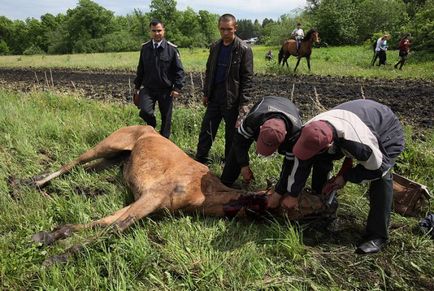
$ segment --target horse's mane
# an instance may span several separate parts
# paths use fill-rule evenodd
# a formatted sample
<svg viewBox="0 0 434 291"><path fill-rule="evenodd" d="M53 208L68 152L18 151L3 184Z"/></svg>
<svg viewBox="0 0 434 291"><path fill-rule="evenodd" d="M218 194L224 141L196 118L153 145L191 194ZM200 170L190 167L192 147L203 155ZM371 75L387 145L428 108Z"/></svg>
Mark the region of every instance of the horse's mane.
<svg viewBox="0 0 434 291"><path fill-rule="evenodd" d="M308 31L303 39L303 41L305 41L310 40L312 33L317 32L317 29L313 28Z"/></svg>

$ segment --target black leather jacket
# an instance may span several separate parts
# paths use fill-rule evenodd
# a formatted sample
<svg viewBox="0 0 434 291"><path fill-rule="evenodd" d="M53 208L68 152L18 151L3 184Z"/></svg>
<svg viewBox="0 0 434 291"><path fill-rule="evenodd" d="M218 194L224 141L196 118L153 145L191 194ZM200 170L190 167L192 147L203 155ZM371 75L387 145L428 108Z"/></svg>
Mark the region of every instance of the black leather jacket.
<svg viewBox="0 0 434 291"><path fill-rule="evenodd" d="M156 53L153 47L153 43L151 40L143 44L140 54L140 56L137 68L137 74L135 80L134 79L135 88L138 89L142 86L153 89L167 89L171 88L180 91L184 84L184 72L182 64L179 57L179 53L176 46L164 39L163 39Z"/></svg>
<svg viewBox="0 0 434 291"><path fill-rule="evenodd" d="M225 83L227 95L227 108L233 108L235 105L239 107L245 105L249 101L250 97L249 91L252 87L253 67L253 54L251 48L239 38L235 37L232 50L230 65L228 68L227 78ZM203 91L205 97L212 98L213 84L219 51L222 41L220 38L220 40L211 45L210 52L206 66L206 70Z"/></svg>

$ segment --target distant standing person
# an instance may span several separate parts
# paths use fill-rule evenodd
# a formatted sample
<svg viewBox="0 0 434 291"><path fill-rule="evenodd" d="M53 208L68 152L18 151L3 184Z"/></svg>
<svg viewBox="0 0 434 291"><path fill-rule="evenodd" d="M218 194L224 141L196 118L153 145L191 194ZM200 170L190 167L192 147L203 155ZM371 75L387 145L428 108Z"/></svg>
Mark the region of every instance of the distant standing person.
<svg viewBox="0 0 434 291"><path fill-rule="evenodd" d="M386 65L386 60L387 58L386 53L388 46L387 41L390 40L390 35L386 34L377 40L376 48L375 50L379 59L379 63L378 66L385 65ZM376 58L375 57L373 64L372 65L376 64L375 63Z"/></svg>
<svg viewBox="0 0 434 291"><path fill-rule="evenodd" d="M266 53L265 58L267 61L271 61L273 59L273 55L271 50L270 50Z"/></svg>
<svg viewBox="0 0 434 291"><path fill-rule="evenodd" d="M171 131L171 123L173 103L173 99L179 96L184 83L184 71L176 45L172 44L164 38L165 32L164 24L158 20L154 20L149 24L151 40L143 44L142 47L138 64L136 77L134 81L136 92L134 96L134 104L140 108L140 116L148 125L156 127L156 118L154 112L157 100L161 116L161 127L160 132L164 137L169 138Z"/></svg>
<svg viewBox="0 0 434 291"><path fill-rule="evenodd" d="M402 68L406 60L410 50L410 47L411 43L409 39L410 34L406 34L400 41L399 46L399 54L400 60L394 65L395 69L397 69L398 65L400 65L399 70L402 70Z"/></svg>
<svg viewBox="0 0 434 291"><path fill-rule="evenodd" d="M297 55L302 39L303 41L304 36L304 32L302 28L301 27L301 23L297 23L297 24L296 28L292 31L291 36L292 37L296 40L297 51Z"/></svg>
<svg viewBox="0 0 434 291"><path fill-rule="evenodd" d="M207 61L203 91L204 95L203 99L203 103L207 108L202 121L197 148L196 160L202 163L207 163L209 151L216 136L219 125L223 118L225 122L225 157L228 157L236 127L238 115L243 116L247 112L246 105L250 98L248 92L252 85L253 67L253 54L251 48L235 35L237 28L236 18L230 14L224 14L219 19L218 23L221 39L210 46L210 53Z"/></svg>

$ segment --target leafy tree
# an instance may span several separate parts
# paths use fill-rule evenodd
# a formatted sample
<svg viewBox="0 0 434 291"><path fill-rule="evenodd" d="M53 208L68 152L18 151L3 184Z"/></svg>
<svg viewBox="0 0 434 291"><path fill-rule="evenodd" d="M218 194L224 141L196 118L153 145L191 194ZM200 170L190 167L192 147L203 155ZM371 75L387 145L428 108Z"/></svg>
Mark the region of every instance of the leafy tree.
<svg viewBox="0 0 434 291"><path fill-rule="evenodd" d="M205 38L205 44L208 45L215 41L219 38L218 23L218 21L219 15L215 14L212 14L207 11L203 10L199 10L198 15L199 13L199 21L203 34Z"/></svg>
<svg viewBox="0 0 434 291"><path fill-rule="evenodd" d="M274 23L274 20L272 19L264 18L262 22L262 25L261 25L263 29L267 24L271 23Z"/></svg>
<svg viewBox="0 0 434 291"><path fill-rule="evenodd" d="M10 53L9 47L8 46L5 40L1 39L0 40L0 55L6 55Z"/></svg>
<svg viewBox="0 0 434 291"><path fill-rule="evenodd" d="M28 37L29 33L28 32L28 28L25 22L21 20L16 20L14 21L13 22L13 27L12 34L13 32L13 37L9 40L8 45L11 50L12 54L22 54L25 49L31 46L31 42L29 38Z"/></svg>
<svg viewBox="0 0 434 291"><path fill-rule="evenodd" d="M81 52L82 45L80 43L76 48L76 43L80 42L81 43L91 39L99 38L114 31L113 22L113 12L106 9L92 1L88 0L80 0L76 8L67 10L66 23L66 29L68 32L67 39L73 49L74 52Z"/></svg>
<svg viewBox="0 0 434 291"><path fill-rule="evenodd" d="M126 16L127 24L128 29L129 31L135 39L142 40L146 39L148 36L150 17L149 15L144 13L140 10L138 9L134 9L133 13Z"/></svg>
<svg viewBox="0 0 434 291"><path fill-rule="evenodd" d="M192 8L188 7L185 11L179 13L181 17L177 21L177 30L179 33L175 36L176 38L172 40L177 43L177 45L184 47L194 47L192 46L200 47L206 45L206 41L201 29L200 20L199 16L195 12Z"/></svg>
<svg viewBox="0 0 434 291"><path fill-rule="evenodd" d="M13 29L14 31L13 25L13 21L9 20L8 18L4 16L0 16L0 54L4 55L5 54L9 54L10 52L10 48L8 44L10 44L13 36Z"/></svg>
<svg viewBox="0 0 434 291"><path fill-rule="evenodd" d="M383 32L388 31L392 34L393 38L396 38L403 25L405 25L409 20L405 5L401 0L363 0L357 8L358 12L357 14L361 16L356 18L357 32L357 41L361 42L371 37L376 32Z"/></svg>
<svg viewBox="0 0 434 291"><path fill-rule="evenodd" d="M330 44L355 44L358 40L356 19L360 17L357 12L357 6L353 0L323 0L317 8L314 15L315 16L316 26L320 33L321 39Z"/></svg>
<svg viewBox="0 0 434 291"><path fill-rule="evenodd" d="M241 19L237 21L237 35L242 39L248 39L257 36L255 33L254 24L253 26L252 20L248 19Z"/></svg>
<svg viewBox="0 0 434 291"><path fill-rule="evenodd" d="M413 36L413 45L412 45L414 49L425 50L432 52L434 52L434 37L432 36L434 29L434 0L427 0L425 4L416 14L413 22L411 26L408 31L411 31Z"/></svg>

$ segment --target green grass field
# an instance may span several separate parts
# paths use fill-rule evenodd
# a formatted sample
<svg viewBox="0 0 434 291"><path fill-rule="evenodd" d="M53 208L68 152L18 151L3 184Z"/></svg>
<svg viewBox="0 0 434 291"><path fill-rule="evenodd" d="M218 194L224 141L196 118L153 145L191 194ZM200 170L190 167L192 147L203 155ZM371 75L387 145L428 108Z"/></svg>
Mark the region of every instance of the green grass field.
<svg viewBox="0 0 434 291"><path fill-rule="evenodd" d="M357 46L345 46L314 49L311 57L312 75L350 76L372 78L385 78L389 79L400 78L434 79L434 54L429 54L413 51L402 71L396 70L392 67L398 60L398 51L388 51L388 66L379 68L371 66L372 51L369 47ZM0 56L0 67L22 67L47 68L51 67L80 69L119 70L135 71L137 64L139 52L108 53L61 55L10 56ZM297 60L293 57L289 58L290 69L280 68L277 64L278 47L253 46L254 58L254 72L259 73L272 73L291 74ZM196 48L194 49L180 49L182 61L187 71L204 71L209 50ZM308 74L306 60L302 58L297 73ZM268 49L272 49L274 56L274 61L267 62L264 57Z"/></svg>
<svg viewBox="0 0 434 291"><path fill-rule="evenodd" d="M347 222L345 228L329 232L296 225L283 220L258 222L207 218L194 215L161 215L144 219L122 235L110 237L100 230L87 230L46 248L32 244L29 237L36 232L51 229L63 223L84 223L104 216L126 205L133 198L123 182L119 167L96 173L89 173L78 167L70 174L55 180L43 191L25 186L14 186L9 183L14 178L28 178L47 169L53 170L95 144L119 127L141 123L134 106L87 100L79 96L45 92L19 93L0 89L0 165L0 290L13 290L201 290L281 290L432 290L434 285L434 246L432 240L414 230L418 219L392 215L390 244L384 252L370 256L361 256L353 254L355 236L363 230L368 207L364 186L347 185L340 195L339 218ZM407 126L406 131L407 148L398 161L396 170L434 190L434 130L422 131ZM179 107L174 110L173 141L187 152L194 153L203 109L199 107ZM281 158L266 160L253 157L252 162L256 178L254 188L264 187L266 178L276 177L279 173ZM75 243L85 243L90 236L100 237L94 242L86 245L85 250L67 262L49 267L40 266L45 259L62 252ZM216 161L224 150L221 130L211 154ZM218 175L221 171L221 164L215 163L210 167Z"/></svg>

